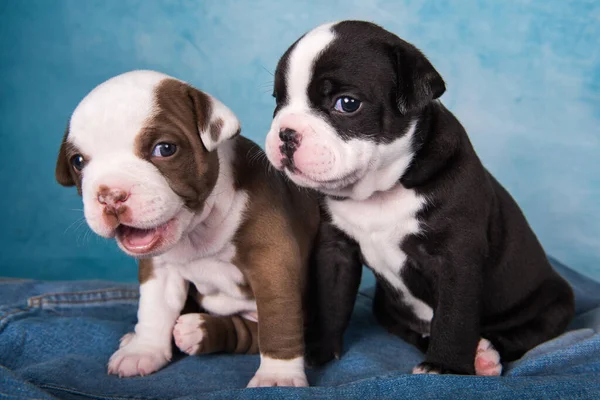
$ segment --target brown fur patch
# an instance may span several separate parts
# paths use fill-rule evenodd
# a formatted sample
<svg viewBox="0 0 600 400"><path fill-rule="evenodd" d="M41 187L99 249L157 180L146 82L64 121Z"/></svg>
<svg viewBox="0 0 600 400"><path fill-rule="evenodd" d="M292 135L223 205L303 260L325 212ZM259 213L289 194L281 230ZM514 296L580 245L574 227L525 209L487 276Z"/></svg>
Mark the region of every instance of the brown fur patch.
<svg viewBox="0 0 600 400"><path fill-rule="evenodd" d="M205 201L216 183L219 171L219 164L217 152L208 152L201 141L199 131L206 129L210 117L211 107L210 98L203 93L182 82L172 79L164 79L155 90L157 111L147 122L145 126L136 139L135 145L136 153L139 157L153 163L167 179L172 190L184 200L187 207L197 212L201 211ZM174 155L165 158L152 157L152 150L160 142L173 143L178 147Z"/></svg>
<svg viewBox="0 0 600 400"><path fill-rule="evenodd" d="M84 159L90 159L79 151L72 143L68 142L69 127L67 126L60 146L56 164L55 173L56 180L60 185L68 187L72 186L76 186L79 194L81 195L81 188L82 180L81 173L76 172L72 166L70 160L76 154L82 154Z"/></svg>
<svg viewBox="0 0 600 400"><path fill-rule="evenodd" d="M140 284L142 284L149 280L154 278L154 272L153 263L151 258L144 258L138 260L138 280Z"/></svg>
<svg viewBox="0 0 600 400"><path fill-rule="evenodd" d="M221 134L222 129L224 125L224 121L220 118L218 118L210 124L209 128L211 139L216 142L219 138Z"/></svg>
<svg viewBox="0 0 600 400"><path fill-rule="evenodd" d="M247 213L248 217L239 228L235 240L237 252L234 262L245 275L254 293L257 304L259 325L259 346L261 354L278 359L292 359L304 354L304 331L303 298L312 247L319 223L319 212L316 196L310 192L302 191L288 181L278 172L269 169L267 160L259 147L247 139L241 137L237 140L234 166L236 187L251 193Z"/></svg>
<svg viewBox="0 0 600 400"><path fill-rule="evenodd" d="M204 337L200 346L196 354L207 354L220 352L224 352L236 354L254 354L258 353L258 323L247 320L238 316L217 316L203 313L202 316L204 322L199 328L203 331Z"/></svg>

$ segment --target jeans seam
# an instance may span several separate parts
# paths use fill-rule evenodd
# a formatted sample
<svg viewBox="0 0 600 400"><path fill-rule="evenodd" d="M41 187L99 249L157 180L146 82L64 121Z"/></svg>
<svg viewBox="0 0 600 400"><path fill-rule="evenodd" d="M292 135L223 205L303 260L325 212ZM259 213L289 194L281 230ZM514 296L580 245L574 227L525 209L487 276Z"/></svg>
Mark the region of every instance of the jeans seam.
<svg viewBox="0 0 600 400"><path fill-rule="evenodd" d="M43 300L40 302L33 306L38 307L42 305L49 305L72 304L77 304L94 303L103 304L116 301L123 300L138 300L140 296L124 296L120 297L113 298L108 301L88 300L61 300L57 301L49 300Z"/></svg>
<svg viewBox="0 0 600 400"><path fill-rule="evenodd" d="M27 299L27 305L19 307L5 314L0 313L0 331L10 318L17 315L27 313L35 309L43 309L45 306L77 304L96 303L100 305L112 303L125 300L139 300L139 292L133 289L119 288L110 288L104 289L87 291L46 293L41 295L31 297ZM95 299L74 299L66 300L52 299L52 297L69 295L68 296L103 294L113 292L118 293L114 298L101 300Z"/></svg>
<svg viewBox="0 0 600 400"><path fill-rule="evenodd" d="M49 384L38 384L35 386L45 389L52 389L85 396L87 397L100 399L121 400L142 400L157 399L154 397L127 396L118 395L114 396L110 395L102 395L80 391L72 388L55 385Z"/></svg>
<svg viewBox="0 0 600 400"><path fill-rule="evenodd" d="M2 332L5 327L10 321L11 317L19 315L29 313L32 309L32 307L27 306L29 307L24 308L20 308L10 312L9 313L0 315L0 332Z"/></svg>
<svg viewBox="0 0 600 400"><path fill-rule="evenodd" d="M69 296L86 295L90 295L114 292L123 292L109 301L120 300L134 300L139 298L139 293L137 290L116 288L107 288L109 289L104 289L88 291L70 292L46 293L41 295L30 297L27 301L29 307L35 307L40 308L44 305L59 304L74 304L97 303L101 304L107 302L106 300L100 301L96 299L60 300L55 299L51 299L52 297L68 295Z"/></svg>

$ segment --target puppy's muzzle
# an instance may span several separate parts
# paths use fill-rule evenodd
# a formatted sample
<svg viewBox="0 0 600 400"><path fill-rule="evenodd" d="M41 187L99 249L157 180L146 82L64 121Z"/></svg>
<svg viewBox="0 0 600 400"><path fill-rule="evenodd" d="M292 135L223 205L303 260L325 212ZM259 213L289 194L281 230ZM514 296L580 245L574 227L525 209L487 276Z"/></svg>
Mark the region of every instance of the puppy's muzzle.
<svg viewBox="0 0 600 400"><path fill-rule="evenodd" d="M280 152L284 157L282 160L282 164L284 167L293 168L294 163L293 160L293 156L300 144L301 137L295 130L287 128L282 128L279 133L279 138L281 139L282 143L280 147Z"/></svg>

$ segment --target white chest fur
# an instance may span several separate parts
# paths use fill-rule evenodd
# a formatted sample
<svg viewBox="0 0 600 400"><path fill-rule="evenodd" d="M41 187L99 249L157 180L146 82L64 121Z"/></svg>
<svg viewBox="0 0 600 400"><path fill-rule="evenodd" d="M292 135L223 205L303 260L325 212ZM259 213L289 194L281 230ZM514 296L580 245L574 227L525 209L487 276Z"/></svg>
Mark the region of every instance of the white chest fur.
<svg viewBox="0 0 600 400"><path fill-rule="evenodd" d="M385 279L395 288L402 293L404 302L412 308L416 316L425 321L430 321L433 316L433 309L412 294L401 278L401 273L406 261L406 255L401 249L400 244L407 235L419 233L420 227L416 216L425 204L425 199L417 195L414 190L405 189L402 185L398 185L387 191L374 193L369 199L359 201L350 199L342 200L328 199L327 203L332 219L333 224L357 241L360 246L363 256L368 266Z"/></svg>
<svg viewBox="0 0 600 400"><path fill-rule="evenodd" d="M232 262L236 252L235 246L229 242L221 251L208 257L204 257L182 265L169 265L169 268L176 268L183 279L192 283L203 297L201 303L202 307L212 314L221 315L244 314L256 312L256 301L248 296L242 289L247 283L243 273Z"/></svg>

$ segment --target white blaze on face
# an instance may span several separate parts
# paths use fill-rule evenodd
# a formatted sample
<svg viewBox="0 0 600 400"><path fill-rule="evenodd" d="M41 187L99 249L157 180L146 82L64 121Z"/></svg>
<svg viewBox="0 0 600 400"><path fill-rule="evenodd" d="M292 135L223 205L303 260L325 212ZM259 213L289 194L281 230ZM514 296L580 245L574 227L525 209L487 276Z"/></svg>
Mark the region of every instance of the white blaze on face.
<svg viewBox="0 0 600 400"><path fill-rule="evenodd" d="M306 112L310 111L310 102L308 98L308 87L311 81L315 62L318 57L335 39L335 35L331 28L336 24L330 23L316 28L304 36L296 45L289 57L286 79L286 85L289 102L282 112L282 113L296 110L302 112Z"/></svg>
<svg viewBox="0 0 600 400"><path fill-rule="evenodd" d="M167 222L173 218L182 210L183 202L171 189L167 181L154 165L136 155L135 143L137 136L156 110L154 88L168 76L152 71L135 71L117 76L98 86L83 99L74 112L70 121L68 141L74 145L87 159L83 170L82 191L85 217L91 229L101 236L110 237L114 236L114 225L108 223L104 216L104 210L98 199L98 194L102 187L121 190L130 196L127 200L128 212L126 224L130 226L143 229L154 228ZM180 229L171 225L170 229L176 231Z"/></svg>
<svg viewBox="0 0 600 400"><path fill-rule="evenodd" d="M298 185L317 189L327 194L339 196L348 196L358 200L366 198L376 191L389 189L397 180L399 175L407 168L411 158L411 142L416 126L416 122L411 123L406 132L399 132L399 139L391 143L379 144L370 139L355 139L343 140L336 128L314 110L308 96L308 89L313 77L316 61L327 48L335 45L336 34L332 29L336 23L323 25L306 34L290 52L287 64L286 79L286 104L275 114L270 130L267 135L265 148L268 159L278 169L284 169L285 156L279 148L283 145L278 133L286 128L297 132L299 145L293 154L293 169L285 168L286 174Z"/></svg>
<svg viewBox="0 0 600 400"><path fill-rule="evenodd" d="M308 96L308 88L311 81L314 64L318 57L336 37L331 29L334 23L323 25L306 34L296 45L289 55L285 80L286 81L287 103L275 116L270 130L266 139L266 152L269 159L276 168L282 169L281 161L282 157L279 149L282 143L279 137L279 132L287 127L303 133L303 140L308 139L304 127L314 126L318 125L322 128L327 128L327 123L313 114Z"/></svg>

